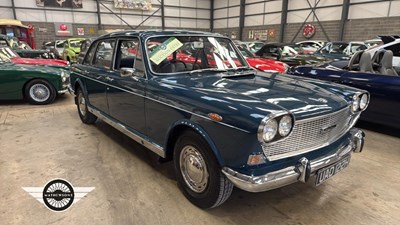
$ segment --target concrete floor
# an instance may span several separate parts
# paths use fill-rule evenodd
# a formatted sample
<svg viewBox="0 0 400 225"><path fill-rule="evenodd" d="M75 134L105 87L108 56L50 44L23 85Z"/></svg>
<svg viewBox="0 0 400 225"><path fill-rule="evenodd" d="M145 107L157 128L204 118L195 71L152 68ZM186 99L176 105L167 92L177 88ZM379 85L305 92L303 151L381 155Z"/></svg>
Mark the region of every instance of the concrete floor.
<svg viewBox="0 0 400 225"><path fill-rule="evenodd" d="M21 102L0 102L0 224L163 224L285 224L289 225L308 224L352 224L400 224L400 140L398 132L380 128L380 132L364 129L367 136L364 152L360 154L354 154L349 167L322 185L317 188L310 184L297 183L283 188L261 193L249 193L235 189L230 199L221 207L210 210L200 210L186 200L177 187L171 163L158 165L153 154L103 122L98 122L93 126L81 124L71 95L67 94L49 106L34 106ZM43 187L50 179L63 178L80 187L96 187L93 191L66 211L59 213L50 211L21 188L26 186Z"/></svg>

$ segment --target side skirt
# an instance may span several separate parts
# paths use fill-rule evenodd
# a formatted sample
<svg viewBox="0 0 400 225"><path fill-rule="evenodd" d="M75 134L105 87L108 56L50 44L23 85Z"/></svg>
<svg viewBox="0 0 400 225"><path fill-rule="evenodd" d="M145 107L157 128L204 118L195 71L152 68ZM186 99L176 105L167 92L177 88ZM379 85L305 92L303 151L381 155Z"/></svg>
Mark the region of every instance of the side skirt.
<svg viewBox="0 0 400 225"><path fill-rule="evenodd" d="M90 112L105 122L121 132L137 142L145 147L149 149L158 155L164 158L166 157L165 149L162 147L154 143L131 131L125 126L123 124L119 123L97 110L89 106L88 107L88 111Z"/></svg>

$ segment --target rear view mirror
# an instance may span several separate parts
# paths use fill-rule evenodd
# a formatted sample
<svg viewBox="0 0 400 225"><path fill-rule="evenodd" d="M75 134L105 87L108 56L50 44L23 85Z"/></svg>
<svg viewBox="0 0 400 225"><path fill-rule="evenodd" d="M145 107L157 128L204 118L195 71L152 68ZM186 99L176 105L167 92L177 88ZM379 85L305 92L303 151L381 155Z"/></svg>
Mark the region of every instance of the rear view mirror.
<svg viewBox="0 0 400 225"><path fill-rule="evenodd" d="M204 43L202 42L196 41L192 43L192 48L195 49L203 49L204 47Z"/></svg>
<svg viewBox="0 0 400 225"><path fill-rule="evenodd" d="M123 77L130 77L134 75L135 71L135 69L134 68L130 68L124 67L120 69L120 76Z"/></svg>

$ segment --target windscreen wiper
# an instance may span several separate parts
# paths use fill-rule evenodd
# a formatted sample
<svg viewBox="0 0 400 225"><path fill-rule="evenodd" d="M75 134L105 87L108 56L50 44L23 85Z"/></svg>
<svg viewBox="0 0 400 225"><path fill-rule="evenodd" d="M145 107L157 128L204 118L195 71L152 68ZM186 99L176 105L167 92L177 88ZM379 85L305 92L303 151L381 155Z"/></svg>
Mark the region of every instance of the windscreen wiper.
<svg viewBox="0 0 400 225"><path fill-rule="evenodd" d="M193 74L193 73L206 72L211 71L215 72L213 71L218 72L227 72L227 70L226 69L212 68L207 68L205 69L201 69L193 70L188 73Z"/></svg>
<svg viewBox="0 0 400 225"><path fill-rule="evenodd" d="M221 76L224 78L235 77L248 76L252 75L250 76L256 75L257 72L252 68L248 67L240 67L242 68L238 68L234 71L230 71ZM242 71L237 71L240 69Z"/></svg>

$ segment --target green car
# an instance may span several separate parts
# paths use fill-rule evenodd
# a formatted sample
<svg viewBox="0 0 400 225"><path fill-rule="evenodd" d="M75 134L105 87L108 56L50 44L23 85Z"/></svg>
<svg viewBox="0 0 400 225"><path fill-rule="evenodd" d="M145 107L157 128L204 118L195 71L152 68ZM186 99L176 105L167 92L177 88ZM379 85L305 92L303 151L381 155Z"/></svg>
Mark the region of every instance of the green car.
<svg viewBox="0 0 400 225"><path fill-rule="evenodd" d="M19 54L18 55L24 58L36 58L53 59L55 58L54 54L49 51L50 50L36 49L32 49L27 43L23 41L19 41L16 37L12 37L0 34L0 47L9 47Z"/></svg>
<svg viewBox="0 0 400 225"><path fill-rule="evenodd" d="M62 56L63 59L68 61L71 62L76 62L77 60L77 58L80 52L80 48L83 40L85 40L85 38L71 38L67 39L64 45L64 50Z"/></svg>
<svg viewBox="0 0 400 225"><path fill-rule="evenodd" d="M69 73L61 69L38 65L24 65L14 64L9 60L0 57L0 100L15 100L24 99L33 104L41 105L53 102L57 96L67 92L67 88L69 83Z"/></svg>

